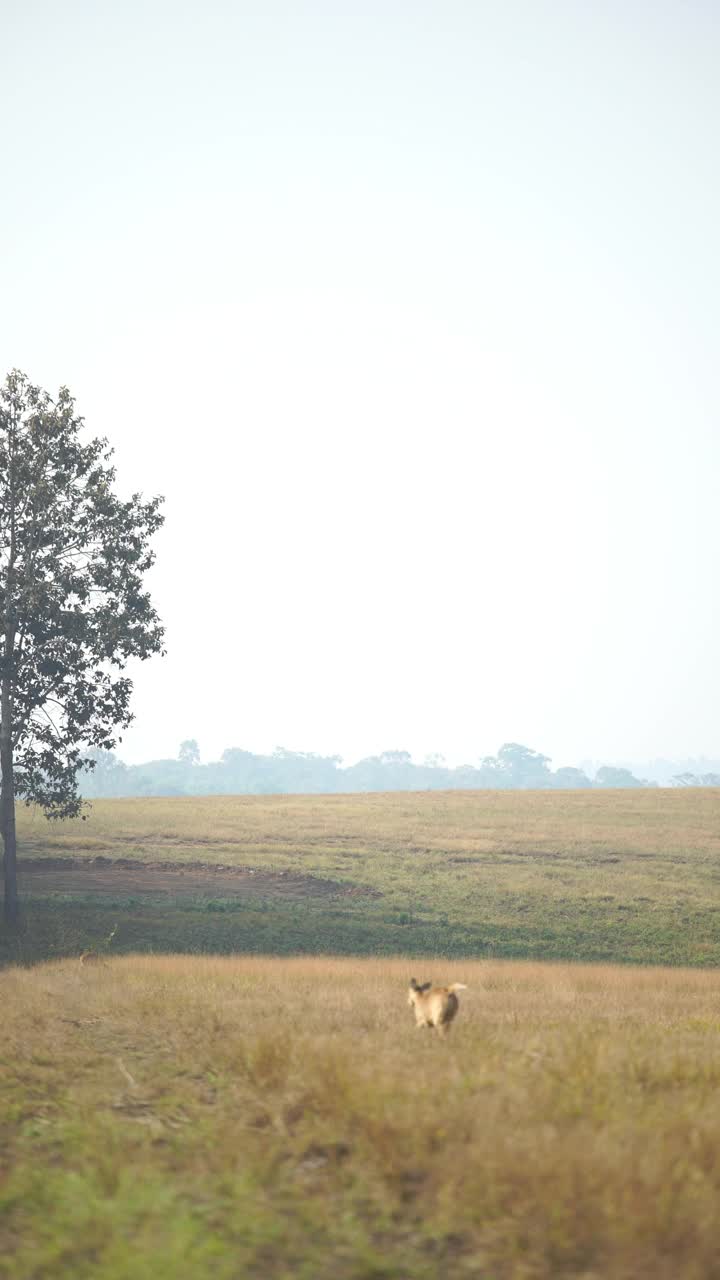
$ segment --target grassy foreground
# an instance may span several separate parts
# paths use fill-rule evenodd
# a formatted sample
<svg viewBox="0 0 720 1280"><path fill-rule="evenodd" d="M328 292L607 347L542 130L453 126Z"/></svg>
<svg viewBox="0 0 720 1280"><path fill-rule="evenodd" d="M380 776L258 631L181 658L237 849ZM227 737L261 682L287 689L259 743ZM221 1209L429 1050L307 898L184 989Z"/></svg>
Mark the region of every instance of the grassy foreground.
<svg viewBox="0 0 720 1280"><path fill-rule="evenodd" d="M437 1276L513 1280L708 1280L719 1275L720 1170L720 976L711 972L490 962L424 966L416 976L471 984L448 1042L416 1030L406 1005L407 961L239 958L127 957L91 970L68 960L0 974L3 1026L0 1048L0 1275L7 1280L291 1280L436 1280Z"/></svg>
<svg viewBox="0 0 720 1280"><path fill-rule="evenodd" d="M116 951L251 952L378 955L409 954L720 966L720 789L545 792L464 792L337 796L274 796L95 801L87 821L50 825L37 813L19 810L21 858L56 857L240 867L327 879L338 892L252 895L219 891L210 875L202 892L181 896L148 893L139 869L138 891L100 897L84 890L80 872L72 892L45 891L39 873L20 883L27 905L27 933L18 945L0 935L0 961L27 961L76 953L107 935L117 919Z"/></svg>

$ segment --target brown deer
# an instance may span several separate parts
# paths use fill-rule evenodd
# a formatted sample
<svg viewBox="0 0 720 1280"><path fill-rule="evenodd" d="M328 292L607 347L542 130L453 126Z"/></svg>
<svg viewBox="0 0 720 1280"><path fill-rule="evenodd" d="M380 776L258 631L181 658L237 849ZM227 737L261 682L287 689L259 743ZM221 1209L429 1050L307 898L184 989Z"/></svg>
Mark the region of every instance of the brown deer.
<svg viewBox="0 0 720 1280"><path fill-rule="evenodd" d="M456 991L467 989L467 984L457 983L442 987L433 987L431 981L420 985L413 977L410 981L408 996L408 1004L414 1008L417 1028L434 1027L442 1038L446 1035L459 1009L459 1002Z"/></svg>

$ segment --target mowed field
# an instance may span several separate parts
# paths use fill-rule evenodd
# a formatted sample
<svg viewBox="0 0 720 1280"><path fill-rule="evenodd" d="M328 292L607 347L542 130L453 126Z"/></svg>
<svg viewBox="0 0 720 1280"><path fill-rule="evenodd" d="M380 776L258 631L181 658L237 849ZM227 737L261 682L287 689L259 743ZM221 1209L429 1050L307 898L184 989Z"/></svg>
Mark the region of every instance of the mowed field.
<svg viewBox="0 0 720 1280"><path fill-rule="evenodd" d="M49 825L40 814L20 808L21 893L26 904L26 931L17 942L0 934L0 961L19 962L75 954L102 941L118 923L111 953L145 952L397 955L604 961L705 966L720 964L720 790L711 789L531 792L463 792L338 796L293 796L96 800L86 821Z"/></svg>
<svg viewBox="0 0 720 1280"><path fill-rule="evenodd" d="M12 1280L352 1280L429 1280L477 1277L483 1280L710 1280L720 1274L720 977L712 971L487 961L435 962L414 967L416 977L469 983L448 1040L416 1030L406 999L409 964L397 959L127 956L90 968L70 959L0 973L3 1031L0 1041L0 1276Z"/></svg>

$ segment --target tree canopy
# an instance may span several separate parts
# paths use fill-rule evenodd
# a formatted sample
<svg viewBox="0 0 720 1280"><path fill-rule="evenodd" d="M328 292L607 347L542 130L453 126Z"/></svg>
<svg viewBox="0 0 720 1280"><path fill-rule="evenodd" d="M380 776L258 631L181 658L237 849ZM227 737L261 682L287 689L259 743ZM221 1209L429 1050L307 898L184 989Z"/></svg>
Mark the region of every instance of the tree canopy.
<svg viewBox="0 0 720 1280"><path fill-rule="evenodd" d="M49 818L71 817L81 812L78 773L94 762L87 749L110 750L117 744L119 731L130 722L132 682L123 671L130 658L144 659L162 650L163 629L143 580L155 557L149 542L163 522L159 496L146 500L138 492L123 500L116 495L112 451L104 438L86 438L70 392L63 387L55 399L14 370L0 390L0 768L2 775L0 814L4 844L6 918L16 916L14 806L16 797L40 806Z"/></svg>
<svg viewBox="0 0 720 1280"><path fill-rule="evenodd" d="M548 757L516 743L504 744L496 756L484 757L481 763L449 766L442 756L434 755L416 764L408 751L388 750L344 766L341 757L298 752L279 747L271 754L258 754L238 748L226 749L218 760L200 763L200 750L195 738L181 742L177 757L127 765L111 752L97 751L97 768L80 780L83 791L88 797L262 794L318 794L439 790L528 789L534 788L577 789L603 785L604 774L595 782L582 770L571 766L550 770ZM616 786L656 785L642 781L623 769Z"/></svg>

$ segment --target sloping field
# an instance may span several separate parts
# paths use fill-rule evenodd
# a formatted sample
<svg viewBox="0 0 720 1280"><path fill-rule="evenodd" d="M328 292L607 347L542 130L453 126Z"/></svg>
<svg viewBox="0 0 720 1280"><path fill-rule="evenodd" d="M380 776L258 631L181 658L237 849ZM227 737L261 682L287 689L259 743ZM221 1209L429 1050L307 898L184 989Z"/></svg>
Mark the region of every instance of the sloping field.
<svg viewBox="0 0 720 1280"><path fill-rule="evenodd" d="M713 1280L717 1277L720 1197L720 976L712 972L467 961L418 967L416 977L470 983L448 1041L417 1031L406 1003L408 962L325 959L126 957L92 968L68 960L0 974L3 1028L0 1044L0 1276L7 1280L334 1280L430 1280L475 1277L496 1280Z"/></svg>
<svg viewBox="0 0 720 1280"><path fill-rule="evenodd" d="M437 792L332 796L288 795L94 800L87 819L49 825L37 812L21 807L18 812L19 836L29 856L42 852L193 860L216 863L267 860L273 867L285 858L312 853L317 861L371 853L470 855L549 853L571 860L623 854L670 855L676 860L692 853L720 855L720 789L709 788L624 790Z"/></svg>
<svg viewBox="0 0 720 1280"><path fill-rule="evenodd" d="M37 813L20 810L21 890L27 903L27 932L18 946L0 938L0 956L18 960L73 953L101 942L118 920L114 949L128 950L492 956L707 965L720 964L720 791L712 789L598 792L460 792L401 795L225 797L95 801L87 821L50 825Z"/></svg>

